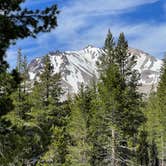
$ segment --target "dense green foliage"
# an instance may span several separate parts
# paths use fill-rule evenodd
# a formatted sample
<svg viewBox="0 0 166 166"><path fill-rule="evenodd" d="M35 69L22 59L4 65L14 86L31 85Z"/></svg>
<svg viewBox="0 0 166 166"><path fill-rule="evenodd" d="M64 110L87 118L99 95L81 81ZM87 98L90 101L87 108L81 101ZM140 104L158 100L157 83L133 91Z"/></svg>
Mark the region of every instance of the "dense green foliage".
<svg viewBox="0 0 166 166"><path fill-rule="evenodd" d="M14 44L17 39L23 39L30 36L35 37L38 33L43 32L48 32L52 29L56 27L57 25L56 17L58 13L57 7L58 6L54 5L43 10L37 10L33 11L26 8L21 8L21 4L26 0L1 0L0 3L0 81L0 109L1 107L0 115L5 114L11 110L13 106L12 102L8 96L18 87L15 87L19 84L18 75L17 71L13 71L12 73L8 73L7 71L8 65L5 59L7 47L8 49L11 44Z"/></svg>
<svg viewBox="0 0 166 166"><path fill-rule="evenodd" d="M158 163L160 160L160 164L163 165L165 164L166 156L166 147L165 143L166 141L166 129L165 124L166 118L166 114L165 109L166 111L166 103L165 105L166 97L166 59L164 59L164 61L163 66L161 70L161 74L160 81L157 88L157 92L151 94L147 102L147 106L145 108L145 113L148 119L146 125L148 133L148 140L150 145L151 151L151 158L150 158L152 165L156 165L153 163Z"/></svg>
<svg viewBox="0 0 166 166"><path fill-rule="evenodd" d="M92 84L86 87L82 85L78 93L74 95L66 97L66 92L62 90L61 83L61 73L54 73L54 69L50 61L49 55L43 57L44 66L42 71L35 82L29 82L28 67L26 57L22 55L21 50L18 51L18 61L16 69L10 72L7 71L8 65L4 58L7 48L18 39L22 39L30 36L35 37L40 32L48 32L57 26L56 17L58 13L57 6L55 5L42 11L38 10L33 11L19 7L24 0L2 0L0 3L0 166L7 166L13 165L20 166L26 165L49 166L141 166L154 166L165 165L166 155L166 129L165 125L166 109L166 58L164 61L159 84L156 92L152 92L146 100L138 90L139 84L139 75L137 71L132 69L136 62L135 56L128 55L128 44L122 32L116 43L109 29L104 46L104 53L97 63L99 74L99 81Z"/></svg>
<svg viewBox="0 0 166 166"><path fill-rule="evenodd" d="M30 36L35 37L38 33L43 32L48 32L57 26L56 18L58 13L57 7L58 6L54 5L43 10L37 10L33 11L26 8L21 8L21 4L25 1L23 0L1 0L0 3L0 165L23 165L27 165L30 160L38 154L35 152L39 150L37 149L40 145L39 152L41 148L41 142L39 142L39 137L41 133L39 126L35 126L31 121L31 117L27 114L31 112L33 102L30 97L29 90L28 73L27 67L26 58L21 57L21 53L19 50L18 63L17 68L10 72L7 71L8 65L5 60L6 52L10 45L15 43L17 39L23 39Z"/></svg>
<svg viewBox="0 0 166 166"><path fill-rule="evenodd" d="M52 6L47 8L42 11L38 10L33 11L26 8L21 8L21 4L26 0L1 0L0 3L0 63L1 67L5 65L6 64L3 58L4 58L6 49L17 39L22 39L30 36L35 37L40 32L49 32L51 29L57 27L56 16L58 13L57 6L55 5ZM0 71L2 71L2 67L1 69Z"/></svg>

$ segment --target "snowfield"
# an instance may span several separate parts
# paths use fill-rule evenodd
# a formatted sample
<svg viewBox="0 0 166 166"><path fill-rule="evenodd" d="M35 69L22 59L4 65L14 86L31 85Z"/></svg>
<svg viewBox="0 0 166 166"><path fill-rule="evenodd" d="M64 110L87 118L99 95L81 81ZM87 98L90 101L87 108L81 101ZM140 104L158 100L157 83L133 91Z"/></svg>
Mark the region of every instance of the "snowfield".
<svg viewBox="0 0 166 166"><path fill-rule="evenodd" d="M62 85L65 90L70 93L77 93L79 88L82 83L86 85L91 83L92 81L97 79L98 77L98 72L97 68L96 63L100 56L102 56L104 52L102 49L89 45L83 49L78 51L52 52L49 53L49 56L54 69L54 73L56 73L60 72L62 77ZM152 87L156 87L159 80L161 65L162 67L162 60L156 58L140 50L132 48L129 48L129 53L136 56L137 62L136 66L133 68L136 69L140 72L141 76L140 83L143 85L140 89L142 92L149 93ZM30 80L36 80L38 76L42 71L43 67L43 57L33 59L29 65L29 72Z"/></svg>

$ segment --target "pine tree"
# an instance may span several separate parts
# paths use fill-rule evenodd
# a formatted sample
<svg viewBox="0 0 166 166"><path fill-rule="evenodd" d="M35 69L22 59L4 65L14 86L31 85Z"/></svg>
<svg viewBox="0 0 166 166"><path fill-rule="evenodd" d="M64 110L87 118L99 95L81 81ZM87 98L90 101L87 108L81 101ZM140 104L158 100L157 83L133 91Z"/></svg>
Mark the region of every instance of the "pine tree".
<svg viewBox="0 0 166 166"><path fill-rule="evenodd" d="M0 3L0 7L1 11L0 16L0 61L0 67L7 67L7 63L4 60L6 50L9 46L9 45L14 43L14 40L21 39L25 38L29 36L36 37L36 35L40 32L49 32L49 31L57 26L56 15L59 13L56 5L52 5L51 7L47 7L46 9L42 10L37 10L33 11L26 8L22 9L21 4L26 1L24 0L20 0L16 1L10 0L2 0Z"/></svg>
<svg viewBox="0 0 166 166"><path fill-rule="evenodd" d="M114 51L115 47L115 44L113 36L110 30L108 30L108 32L107 36L105 40L105 44L103 50L104 48L104 52L101 57L100 57L98 62L97 62L100 73L100 74L109 67L110 64L114 63L115 57Z"/></svg>
<svg viewBox="0 0 166 166"><path fill-rule="evenodd" d="M149 147L149 143L147 141L147 132L143 130L140 132L140 135L138 141L137 156L137 160L139 161L137 161L139 165L141 165L148 166L149 164L149 151L148 153Z"/></svg>
<svg viewBox="0 0 166 166"><path fill-rule="evenodd" d="M28 89L29 91L29 86L30 86L28 82L29 79L28 68L26 57L27 56L23 56L21 52L21 48L20 50L19 48L18 53L17 67L16 69L20 76L20 80L21 80L20 84L18 84L17 92L12 94L13 102L15 106L15 110L20 117L22 119L26 119L26 112L28 112L29 111L31 106L29 100L29 94Z"/></svg>
<svg viewBox="0 0 166 166"><path fill-rule="evenodd" d="M152 91L145 104L143 111L145 115L147 120L145 124L146 130L148 134L147 137L148 142L149 160L149 164L154 166L158 166L159 164L159 158L161 158L161 143L160 134L162 126L160 123L161 114L160 109L158 98L155 92Z"/></svg>
<svg viewBox="0 0 166 166"><path fill-rule="evenodd" d="M12 72L8 72L7 69L9 66L5 59L6 54L5 54L10 45L14 44L17 39L22 39L30 36L35 37L40 32L48 32L57 26L56 16L58 13L57 7L58 6L54 5L43 10L34 10L36 11L21 8L21 4L25 1L23 0L19 0L15 1L11 0L2 0L0 3L0 140L1 144L0 151L0 165L10 165L8 164L22 165L21 156L25 155L27 157L23 151L22 142L29 143L33 143L27 140L26 136L21 132L23 131L20 127L19 129L15 126L12 123L17 124L21 122L13 119L11 123L10 120L12 119L12 112L15 108L16 101L13 102L13 93L16 94L21 81L19 71L14 69Z"/></svg>
<svg viewBox="0 0 166 166"><path fill-rule="evenodd" d="M13 107L12 102L9 96L11 93L13 86L13 84L16 85L16 83L13 77L14 76L16 76L16 71L12 72L11 74L7 72L7 68L9 67L6 61L5 60L5 54L8 47L12 44L14 44L15 40L20 39L22 39L30 36L35 37L40 32L49 32L49 31L57 26L56 16L58 12L56 4L41 11L39 10L32 11L34 10L23 9L21 8L21 4L25 1L23 0L14 1L12 0L3 0L1 1L0 2L0 10L1 8L0 17L0 81L0 115L2 115L9 111L11 111Z"/></svg>
<svg viewBox="0 0 166 166"><path fill-rule="evenodd" d="M48 166L46 165L52 166L56 165L59 166L64 165L68 165L65 163L69 163L67 161L68 150L67 146L68 147L70 139L70 137L67 130L67 125L69 120L70 110L68 101L66 101L62 103L58 106L60 107L59 109L55 108L55 106L52 106L52 108L54 107L54 109L51 115L49 116L53 116L53 124L51 128L50 127L51 135L52 136L47 136L48 138L46 139L50 139L50 143L47 145L47 149L43 152L42 156L40 156L40 160L38 161L37 165L42 165Z"/></svg>
<svg viewBox="0 0 166 166"><path fill-rule="evenodd" d="M24 129L23 129L26 122L25 121L26 117L25 113L29 111L30 109L30 105L28 101L28 93L25 92L23 86L22 88L22 83L27 81L26 78L25 78L21 76L25 74L24 71L25 70L21 70L23 61L22 60L22 55L20 50L18 53L18 64L17 69L13 70L13 74L15 82L16 82L14 86L15 86L16 90L11 93L10 98L12 101L13 107L12 111L8 112L2 119L4 122L6 121L7 126L2 126L5 127L4 132L6 129L9 133L4 133L1 137L1 142L5 144L6 140L8 143L7 145L3 147L3 155L5 155L4 159L2 155L1 158L2 163L8 163L9 165L10 162L17 165L19 162L20 164L24 162L24 158L26 154L26 151L28 151L28 138L25 136ZM11 148L14 147L16 148Z"/></svg>
<svg viewBox="0 0 166 166"><path fill-rule="evenodd" d="M128 44L125 38L125 37L124 33L120 33L118 40L118 42L116 48L116 60L115 60L117 64L118 64L120 69L121 75L125 77L127 73L128 67L127 69L129 57L130 55L128 53Z"/></svg>
<svg viewBox="0 0 166 166"><path fill-rule="evenodd" d="M31 110L28 114L29 118L28 123L32 124L31 130L37 137L38 143L33 145L34 154L30 157L35 157L39 156L38 165L60 165L65 163L65 156L67 152L65 147L67 146L67 138L66 140L67 135L66 128L67 118L69 115L70 110L66 104L60 101L62 93L61 85L60 80L60 74L53 74L54 71L50 61L50 57L48 55L44 57L44 68L42 73L40 76L40 80L34 84L33 93L32 91L31 99L33 104Z"/></svg>
<svg viewBox="0 0 166 166"><path fill-rule="evenodd" d="M60 75L57 74L53 76L53 69L50 62L49 56L48 55L44 57L44 67L43 72L40 76L40 81L35 83L34 86L32 94L31 93L32 107L30 113L28 113L29 118L31 123L32 123L39 127L43 134L44 135L40 135L40 137L42 144L46 143L47 145L49 142L49 140L47 140L47 135L50 135L51 133L50 129L52 126L52 116L49 116L53 110L52 111L53 108L52 107L50 111L50 106L51 108L53 101L56 107L59 101L60 100L56 101L57 99L60 95L59 93L60 89L59 85L60 81ZM55 97L55 101L54 99L52 95L52 93ZM54 87L57 86L57 87L54 91ZM57 91L58 93L55 92ZM55 96L58 95L57 97Z"/></svg>
<svg viewBox="0 0 166 166"><path fill-rule="evenodd" d="M114 117L118 108L118 96L120 96L120 89L119 82L121 82L121 78L119 70L117 65L115 62L115 45L113 37L110 31L109 31L106 39L104 49L105 53L101 59L100 58L99 66L101 83L99 83L99 97L103 104L101 104L100 109L98 109L102 111L98 114L97 113L95 118L97 122L98 120L96 119L100 119L99 124L95 124L100 126L101 127L100 131L102 136L98 135L96 131L94 129L94 134L98 136L100 141L96 141L94 145L94 149L95 152L93 158L93 165L97 164L100 165L115 165L116 161L117 161L116 156L116 140L115 136L116 134L115 130L116 128L115 124ZM95 147L98 147L97 150Z"/></svg>
<svg viewBox="0 0 166 166"><path fill-rule="evenodd" d="M159 166L158 150L155 140L153 138L151 145L150 143L150 145L149 149L150 155L149 156L150 162L149 162L151 166Z"/></svg>
<svg viewBox="0 0 166 166"><path fill-rule="evenodd" d="M121 76L123 81L121 83L121 99L119 100L121 104L120 105L120 110L118 118L116 120L117 126L122 130L123 134L122 136L123 140L126 140L126 143L124 141L126 148L131 148L136 146L136 138L138 134L139 130L139 128L144 121L145 123L145 118L142 112L141 108L143 103L142 100L142 95L138 92L139 82L138 84L139 76L139 75L137 71L132 69L134 66L136 62L135 60L135 56L130 57L132 56L128 53L128 45L123 33L121 33L119 37L119 38L116 49L116 61L120 69ZM132 160L130 156L130 153L128 157L128 160ZM131 147L128 147L130 143ZM129 143L127 140L130 140Z"/></svg>
<svg viewBox="0 0 166 166"><path fill-rule="evenodd" d="M165 123L166 117L165 119L166 115L165 112L166 108L165 104L166 98L166 58L164 58L164 61L163 66L161 70L161 75L159 84L157 90L157 96L159 103L158 102L159 106L159 111L160 111L159 113L160 117L159 121L160 123L160 127L159 129L160 133L161 153L160 152L161 164L163 166L165 163L165 161L164 161L166 157L165 146L166 148L165 143L166 137L165 133L166 133Z"/></svg>
<svg viewBox="0 0 166 166"><path fill-rule="evenodd" d="M0 1L0 8L1 12L0 13L0 81L0 115L6 114L7 112L11 111L13 107L12 102L9 96L14 89L13 85L17 87L16 83L15 76L17 76L16 70L11 73L7 72L7 69L9 66L5 59L6 54L5 54L10 45L14 44L17 39L23 39L29 37L29 36L36 37L37 34L41 32L49 32L49 31L57 26L57 22L56 17L59 12L58 12L56 4L43 10L34 10L36 11L21 8L21 4L26 1L24 0L19 0L15 1L11 0L4 0Z"/></svg>
<svg viewBox="0 0 166 166"><path fill-rule="evenodd" d="M111 140L112 127L111 118L109 112L106 113L105 110L105 105L100 95L97 91L93 94L95 94L95 96L92 100L91 111L92 116L91 120L90 131L90 140L92 145L91 156L91 165L108 165L111 163L112 147L112 138Z"/></svg>
<svg viewBox="0 0 166 166"><path fill-rule="evenodd" d="M108 164L117 165L115 164L123 165L127 165L128 162L133 162L133 158L131 154L135 151L136 143L136 136L139 130L138 130L140 126L145 120L144 116L141 110L142 102L142 96L137 92L139 75L138 75L137 71L133 70L132 69L135 64L135 56L131 57L128 53L128 46L127 42L123 33L120 34L117 45L115 47L112 36L109 31L105 44L105 56L99 64L99 67L102 68L100 78L101 80L99 92L101 93L101 99L104 103L103 112L103 117L107 127L105 127L109 130L105 133L107 138L105 143L106 143L108 148L105 150L108 154L107 158Z"/></svg>
<svg viewBox="0 0 166 166"><path fill-rule="evenodd" d="M91 99L92 101L91 90L87 87L85 88L82 86L78 94L73 100L73 101L71 105L71 114L70 121L68 125L68 131L71 138L71 142L69 146L68 147L69 154L67 156L67 160L69 165L77 166L86 166L90 165L90 161L91 145L89 137L89 131L91 123L91 112L90 114L91 106Z"/></svg>

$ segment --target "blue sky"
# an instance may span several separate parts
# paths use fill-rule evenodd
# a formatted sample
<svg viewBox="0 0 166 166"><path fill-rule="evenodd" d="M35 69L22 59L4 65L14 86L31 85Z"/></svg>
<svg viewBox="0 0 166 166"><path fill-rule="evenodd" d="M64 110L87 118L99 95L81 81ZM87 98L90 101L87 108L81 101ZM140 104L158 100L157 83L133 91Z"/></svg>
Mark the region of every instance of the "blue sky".
<svg viewBox="0 0 166 166"><path fill-rule="evenodd" d="M37 39L29 38L22 40L18 40L16 46L11 46L7 53L7 59L11 67L15 67L17 56L17 49L21 47L23 54L27 56L29 61L36 57L46 54L50 51L54 51L58 50L62 51L69 50L76 50L81 49L89 45L93 45L97 47L103 47L104 40L108 30L110 28L116 40L120 32L124 32L128 41L130 47L141 49L159 58L162 58L166 50L166 0L27 0L23 7L28 7L34 9L38 8L41 9L52 4L56 3L61 11L58 17L58 27L49 33L43 33L39 34Z"/></svg>

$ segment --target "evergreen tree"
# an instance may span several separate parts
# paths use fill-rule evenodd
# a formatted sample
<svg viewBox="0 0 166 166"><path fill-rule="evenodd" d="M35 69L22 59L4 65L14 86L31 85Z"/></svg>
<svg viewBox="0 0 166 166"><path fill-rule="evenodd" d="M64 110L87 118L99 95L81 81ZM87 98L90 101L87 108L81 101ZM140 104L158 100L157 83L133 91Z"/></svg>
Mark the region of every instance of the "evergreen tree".
<svg viewBox="0 0 166 166"><path fill-rule="evenodd" d="M52 75L53 73L53 68L51 65L51 63L48 55L44 57L44 67L43 72L40 76L40 80L37 82L35 82L32 94L31 93L32 107L30 113L28 113L29 119L30 117L30 122L31 122L40 128L41 132L44 134L39 136L43 145L45 143L47 144L43 146L46 146L49 142L48 138L47 140L47 135L49 136L51 133L50 129L52 126L52 119L53 117L49 115L52 113L53 109L58 109L57 104L59 104L59 100L60 94L61 89L59 85L60 85L60 75L58 74ZM55 108L52 108L50 107L54 107L55 104ZM51 104L54 102L54 105Z"/></svg>
<svg viewBox="0 0 166 166"><path fill-rule="evenodd" d="M149 164L158 166L159 164L159 156L158 150L162 148L160 148L161 142L160 135L161 127L160 120L161 116L160 113L160 109L158 99L156 93L152 92L151 93L147 100L143 110L147 120L145 124L146 130L148 134L147 137L148 142L149 160Z"/></svg>
<svg viewBox="0 0 166 166"><path fill-rule="evenodd" d="M95 102L96 106L95 105L93 109L97 109L98 113L96 113L94 119L96 119L96 124L93 124L99 127L98 128L96 132L94 127L93 135L94 133L95 137L93 138L97 140L94 141L93 148L93 154L92 161L93 165L113 165L117 162L116 149L116 134L115 130L116 128L115 124L114 117L118 108L118 96L120 96L120 89L119 82L121 82L121 78L118 66L115 62L115 45L113 37L110 31L109 31L106 39L104 49L105 53L98 64L99 64L100 75L101 83L99 83L99 97L102 102L97 101ZM100 106L97 104L100 103ZM97 134L97 138L96 139L96 134ZM100 131L101 133L97 132Z"/></svg>
<svg viewBox="0 0 166 166"><path fill-rule="evenodd" d="M139 130L138 130L142 123L145 122L145 118L141 109L143 103L142 100L142 95L138 92L139 82L138 84L139 76L139 75L137 71L132 69L134 66L136 62L135 60L135 56L130 57L132 56L128 53L128 45L123 33L121 33L119 37L119 38L116 49L116 63L118 64L121 75L122 81L120 87L121 85L121 97L119 101L120 102L119 113L117 119L115 120L119 129L121 129L123 142L121 142L122 146L125 144L126 148L127 151L128 147L130 149L135 149L136 145L136 138L138 134ZM129 152L128 158L125 153L124 156L124 160L132 160L132 156ZM134 154L135 150L132 150L133 152ZM131 147L128 146L130 145Z"/></svg>
<svg viewBox="0 0 166 166"><path fill-rule="evenodd" d="M149 97L147 101L146 106L144 109L145 114L147 119L146 126L148 133L149 150L149 154L150 164L158 166L159 164L164 165L165 151L165 144L164 146L165 138L165 124L164 126L165 120L165 105L163 104L165 100L164 99L164 89L165 91L164 85L165 63L164 63L161 74L161 78L158 86L157 93L152 92Z"/></svg>
<svg viewBox="0 0 166 166"><path fill-rule="evenodd" d="M57 7L58 6L54 5L43 10L34 10L36 11L21 8L21 4L26 0L2 0L0 3L0 81L0 139L1 145L0 152L1 150L0 157L0 165L6 165L10 164L23 165L18 161L22 160L21 157L23 154L27 157L24 152L22 142L28 143L26 137L22 132L22 128L17 129L20 118L15 119L14 116L12 121L12 111L18 107L20 102L16 103L15 99L13 103L13 98L16 94L21 82L20 75L17 70L13 70L11 73L7 72L8 65L6 61L5 62L6 51L12 43L13 45L17 39L22 39L30 36L35 37L40 32L48 32L57 26L56 16L58 13ZM21 120L21 125L19 126L23 126ZM20 104L23 106L25 103ZM16 126L11 123L17 124Z"/></svg>
<svg viewBox="0 0 166 166"><path fill-rule="evenodd" d="M55 109L55 105L51 116L53 116L53 124L51 128L50 127L51 135L52 136L47 135L48 138L46 139L50 139L50 143L48 144L46 149L40 158L40 159L37 164L37 165L48 166L46 165L52 166L56 165L59 166L63 165L67 165L67 156L69 152L68 151L68 146L70 139L67 129L68 119L69 121L70 110L68 101L67 101L63 103L62 102L59 109Z"/></svg>
<svg viewBox="0 0 166 166"><path fill-rule="evenodd" d="M32 132L36 132L38 139L38 144L35 144L34 151L35 156L40 156L40 160L38 161L38 165L46 165L50 164L55 165L60 165L65 163L65 153L67 153L65 146L67 146L67 139L65 138L67 134L65 129L67 118L69 114L70 110L67 105L60 101L60 98L62 94L62 90L60 84L60 74L54 74L53 68L50 61L50 57L47 55L44 59L44 68L39 81L35 83L31 97L32 103L32 107L30 113L28 113L29 118L28 122L32 124L36 128L37 126L37 131L32 128Z"/></svg>
<svg viewBox="0 0 166 166"><path fill-rule="evenodd" d="M150 146L150 155L149 159L150 157L150 162L151 166L159 166L158 150L158 149L154 140L153 138L151 145Z"/></svg>
<svg viewBox="0 0 166 166"><path fill-rule="evenodd" d="M148 166L149 164L149 156L148 152L149 148L149 145L147 141L147 132L143 130L140 132L139 140L138 141L137 156L137 160L139 161L137 161L139 165Z"/></svg>
<svg viewBox="0 0 166 166"><path fill-rule="evenodd" d="M103 112L104 116L104 120L108 130L106 134L105 132L107 138L105 143L107 144L105 152L109 153L107 157L107 165L111 164L114 165L120 164L121 165L125 165L129 162L133 162L132 155L131 155L134 151L136 142L135 140L140 126L145 120L144 116L141 110L142 100L141 94L139 94L137 90L138 86L138 82L139 76L136 70L131 70L135 64L135 57L131 57L128 53L128 45L123 33L120 34L117 46L114 45L113 38L109 30L109 32L105 44L105 56L98 65L103 69L100 78L101 80L99 92L101 93L101 98L104 104Z"/></svg>
<svg viewBox="0 0 166 166"><path fill-rule="evenodd" d="M28 149L28 140L24 133L25 117L26 119L25 113L30 110L30 105L28 101L28 92L27 94L22 86L22 83L27 81L26 78L25 78L21 76L25 74L23 69L22 71L21 68L23 62L22 59L22 55L20 51L18 53L18 64L17 69L13 70L13 74L15 82L16 82L14 86L15 86L16 90L11 93L10 98L13 102L12 101L13 106L13 110L8 113L4 116L3 115L2 122L7 121L5 123L9 125L7 126L2 126L5 127L3 131L7 130L6 132L8 131L8 133L3 133L1 137L1 142L7 145L3 147L3 155L5 155L5 159L3 156L0 157L2 162L6 164L6 165L10 163L14 164L14 162L17 166L18 162L20 164L24 162L24 158ZM8 144L5 143L7 140Z"/></svg>
<svg viewBox="0 0 166 166"><path fill-rule="evenodd" d="M78 94L74 99L71 105L71 114L70 121L68 125L68 131L71 138L71 142L69 146L68 147L69 154L67 156L67 160L69 165L78 166L86 166L90 165L90 161L91 145L89 137L89 132L91 120L91 112L90 114L91 106L91 99L92 101L91 90L87 87L85 88L82 86L79 93Z"/></svg>
<svg viewBox="0 0 166 166"><path fill-rule="evenodd" d="M166 134L165 136L166 130L165 126L166 114L165 112L166 108L166 101L165 103L166 99L166 58L164 58L163 62L164 60L163 66L161 70L161 75L159 84L157 90L157 96L159 103L158 102L159 106L160 110L159 108L160 113L159 111L160 119L159 117L160 126L159 130L160 132L159 137L160 135L161 149L160 157L161 159L161 165L163 166L165 164L166 154L165 148L166 148L165 144L166 138Z"/></svg>
<svg viewBox="0 0 166 166"><path fill-rule="evenodd" d="M116 58L115 60L116 62L119 66L120 71L122 76L126 77L126 76L128 72L128 63L130 55L128 52L128 44L125 38L125 37L124 33L120 33L117 44L116 49Z"/></svg>
<svg viewBox="0 0 166 166"><path fill-rule="evenodd" d="M1 12L0 15L0 64L1 70L6 67L7 67L7 63L4 60L5 53L10 44L13 44L15 40L20 39L18 38L22 39L30 36L35 37L40 32L49 32L49 31L57 26L56 17L58 13L57 7L58 6L54 5L43 10L37 10L33 11L26 8L22 8L21 5L26 0L19 0L15 1L11 0L1 0L0 5Z"/></svg>
<svg viewBox="0 0 166 166"><path fill-rule="evenodd" d="M109 29L107 36L105 40L105 44L103 50L104 48L104 52L97 63L98 65L99 70L100 74L109 67L110 64L114 63L115 57L114 51L115 47L115 44L113 36L110 30Z"/></svg>
<svg viewBox="0 0 166 166"><path fill-rule="evenodd" d="M30 36L35 37L40 32L48 32L52 29L56 27L57 25L56 17L58 13L57 7L58 6L54 5L43 10L29 10L26 8L21 8L21 4L26 1L24 0L1 0L0 3L0 81L0 115L6 114L7 112L12 110L13 107L12 102L9 96L13 90L13 85L17 86L15 81L15 76L17 76L16 70L12 73L8 73L7 71L8 65L6 61L5 62L6 51L12 43L13 45L17 39L23 39Z"/></svg>
<svg viewBox="0 0 166 166"><path fill-rule="evenodd" d="M18 83L18 87L16 92L12 94L13 102L15 106L15 110L20 117L22 119L26 119L26 111L27 113L30 109L31 105L30 106L29 95L29 80L28 67L27 63L26 56L23 56L20 49L19 48L18 53L17 67L16 69L20 76L21 81L19 85Z"/></svg>
<svg viewBox="0 0 166 166"><path fill-rule="evenodd" d="M164 165L165 163L165 143L166 137L165 132L166 134L165 121L165 108L166 110L165 103L165 81L166 65L166 61L164 60L163 66L161 70L161 75L157 90L157 92L156 93L152 92L149 97L145 108L144 111L147 118L146 126L147 128L148 134L149 148L149 152L150 164L158 166L159 165Z"/></svg>

